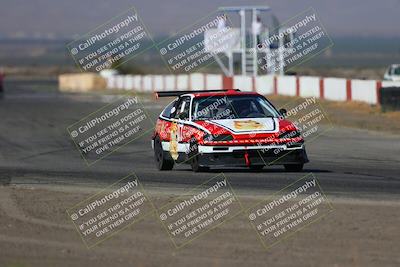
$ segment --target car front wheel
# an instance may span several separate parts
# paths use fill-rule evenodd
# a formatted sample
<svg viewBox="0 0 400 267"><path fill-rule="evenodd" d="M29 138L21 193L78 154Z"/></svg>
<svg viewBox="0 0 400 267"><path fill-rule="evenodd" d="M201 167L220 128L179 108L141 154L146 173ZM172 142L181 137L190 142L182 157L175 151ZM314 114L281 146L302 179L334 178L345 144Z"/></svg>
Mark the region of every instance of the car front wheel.
<svg viewBox="0 0 400 267"><path fill-rule="evenodd" d="M197 142L196 141L193 137L190 142L189 150L189 159L191 167L194 172L200 172L209 170L209 167L204 166L200 166L199 161L199 157L200 159L201 155L199 155Z"/></svg>
<svg viewBox="0 0 400 267"><path fill-rule="evenodd" d="M162 145L160 140L159 137L156 137L154 141L154 154L157 168L160 170L170 170L172 169L174 165L174 161L166 159L165 160L164 152L162 148Z"/></svg>

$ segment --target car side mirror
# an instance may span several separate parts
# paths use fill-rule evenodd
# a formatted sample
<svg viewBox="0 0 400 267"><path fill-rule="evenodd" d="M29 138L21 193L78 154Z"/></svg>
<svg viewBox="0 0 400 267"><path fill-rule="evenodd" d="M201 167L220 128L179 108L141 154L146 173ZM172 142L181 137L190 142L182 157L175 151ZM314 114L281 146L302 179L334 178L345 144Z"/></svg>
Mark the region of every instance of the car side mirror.
<svg viewBox="0 0 400 267"><path fill-rule="evenodd" d="M286 117L287 113L287 110L285 109L280 109L279 112L283 117Z"/></svg>

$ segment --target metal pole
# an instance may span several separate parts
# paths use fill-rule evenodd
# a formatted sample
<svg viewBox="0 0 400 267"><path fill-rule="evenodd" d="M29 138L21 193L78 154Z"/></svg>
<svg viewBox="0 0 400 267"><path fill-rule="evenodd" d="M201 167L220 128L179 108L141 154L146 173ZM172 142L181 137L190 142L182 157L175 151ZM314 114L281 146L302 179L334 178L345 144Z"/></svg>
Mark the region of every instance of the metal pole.
<svg viewBox="0 0 400 267"><path fill-rule="evenodd" d="M245 56L246 50L246 37L245 18L245 9L244 11L243 9L239 11L239 13L241 17L241 35L242 39L241 50L242 68L242 75L245 75L246 73L246 54Z"/></svg>
<svg viewBox="0 0 400 267"><path fill-rule="evenodd" d="M279 40L279 48L278 46L279 54L279 69L280 75L283 75L284 73L284 55L283 57L284 49L284 40L285 39L281 38ZM279 33L283 32L281 31L283 30L279 29Z"/></svg>
<svg viewBox="0 0 400 267"><path fill-rule="evenodd" d="M253 46L254 52L252 57L253 72L253 76L257 76L257 58L258 54L257 45L257 38L256 34L252 31L253 42ZM254 25L256 21L257 17L257 13L256 9L253 8L252 11L252 20L253 20L252 24Z"/></svg>
<svg viewBox="0 0 400 267"><path fill-rule="evenodd" d="M272 67L271 71L268 71L268 67L269 69L270 67L271 62L269 58L271 52L270 48L270 44L268 42L264 43L266 44L265 51L265 60L266 68L267 72L266 72L267 74L274 73L273 69ZM268 41L269 36L269 32L267 29L265 33Z"/></svg>
<svg viewBox="0 0 400 267"><path fill-rule="evenodd" d="M233 77L234 76L233 61L233 54L232 52L228 54L229 70L230 75L228 75Z"/></svg>

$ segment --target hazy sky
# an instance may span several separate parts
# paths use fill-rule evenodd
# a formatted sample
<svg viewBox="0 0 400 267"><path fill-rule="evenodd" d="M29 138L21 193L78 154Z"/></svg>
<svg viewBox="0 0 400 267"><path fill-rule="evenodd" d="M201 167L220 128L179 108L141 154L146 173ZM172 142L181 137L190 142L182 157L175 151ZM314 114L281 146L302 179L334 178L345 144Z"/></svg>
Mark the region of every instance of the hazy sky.
<svg viewBox="0 0 400 267"><path fill-rule="evenodd" d="M152 35L163 34L169 34L177 31L215 10L220 6L251 5L269 5L277 17L283 21L311 7L315 9L330 35L339 36L390 36L400 37L400 0L273 0L266 1L254 0L164 0L54 0L0 0L0 35L28 34L28 35L53 33L59 36L70 36L83 34L112 18L131 6L135 6Z"/></svg>

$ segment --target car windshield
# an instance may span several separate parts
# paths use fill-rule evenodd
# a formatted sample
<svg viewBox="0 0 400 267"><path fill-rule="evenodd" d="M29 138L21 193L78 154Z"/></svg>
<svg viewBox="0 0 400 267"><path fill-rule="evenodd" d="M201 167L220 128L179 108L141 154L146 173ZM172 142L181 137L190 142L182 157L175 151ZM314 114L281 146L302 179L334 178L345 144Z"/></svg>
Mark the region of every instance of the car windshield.
<svg viewBox="0 0 400 267"><path fill-rule="evenodd" d="M279 117L279 113L277 111L264 97L256 95L236 95L232 96L223 96L201 97L194 99L192 109L192 120L211 120L226 119L249 118Z"/></svg>

